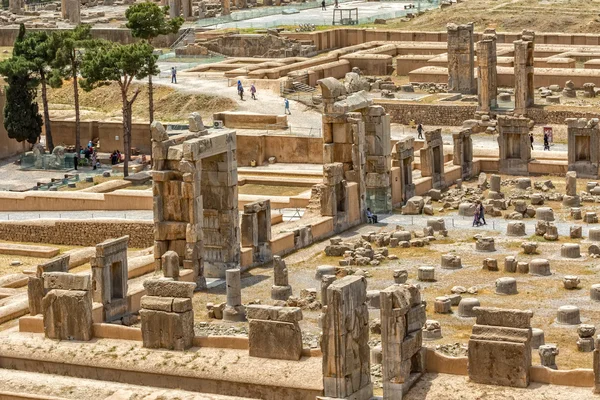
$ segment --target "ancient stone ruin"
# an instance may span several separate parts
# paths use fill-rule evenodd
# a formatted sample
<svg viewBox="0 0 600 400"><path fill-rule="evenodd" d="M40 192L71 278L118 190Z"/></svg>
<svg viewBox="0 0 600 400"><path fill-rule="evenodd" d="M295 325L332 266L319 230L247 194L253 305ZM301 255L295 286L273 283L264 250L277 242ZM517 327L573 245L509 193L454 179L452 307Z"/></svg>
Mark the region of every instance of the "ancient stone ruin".
<svg viewBox="0 0 600 400"><path fill-rule="evenodd" d="M467 94L472 94L476 93L477 88L474 77L474 52L473 23L463 25L447 24L448 42L448 87L449 91Z"/></svg>

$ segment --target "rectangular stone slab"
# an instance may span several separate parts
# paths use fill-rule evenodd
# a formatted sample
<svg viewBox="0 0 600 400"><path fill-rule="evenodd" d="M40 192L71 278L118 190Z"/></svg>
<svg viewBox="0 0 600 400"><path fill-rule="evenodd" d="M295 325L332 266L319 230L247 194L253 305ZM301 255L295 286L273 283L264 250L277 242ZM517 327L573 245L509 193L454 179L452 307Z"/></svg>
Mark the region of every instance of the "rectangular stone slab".
<svg viewBox="0 0 600 400"><path fill-rule="evenodd" d="M58 255L60 251L58 248L45 246L30 245L18 244L4 243L0 243L0 254L8 255L23 256L43 258L50 258L54 257Z"/></svg>
<svg viewBox="0 0 600 400"><path fill-rule="evenodd" d="M505 309L489 307L476 307L472 310L476 313L476 324L481 325L501 326L515 328L530 328L531 326L530 320L533 314L530 310L523 310Z"/></svg>
<svg viewBox="0 0 600 400"><path fill-rule="evenodd" d="M193 298L193 293L196 287L196 284L191 282L186 282L158 279L150 279L143 282L148 296L170 297L189 298Z"/></svg>
<svg viewBox="0 0 600 400"><path fill-rule="evenodd" d="M529 384L530 378L529 369L531 366L531 352L529 344L478 340L471 339L469 342L469 356L468 364L469 376L472 381L485 384L526 388Z"/></svg>
<svg viewBox="0 0 600 400"><path fill-rule="evenodd" d="M301 331L298 325L294 323L274 321L254 320L250 320L249 325L249 355L256 357L291 360L300 360L302 351L302 336Z"/></svg>

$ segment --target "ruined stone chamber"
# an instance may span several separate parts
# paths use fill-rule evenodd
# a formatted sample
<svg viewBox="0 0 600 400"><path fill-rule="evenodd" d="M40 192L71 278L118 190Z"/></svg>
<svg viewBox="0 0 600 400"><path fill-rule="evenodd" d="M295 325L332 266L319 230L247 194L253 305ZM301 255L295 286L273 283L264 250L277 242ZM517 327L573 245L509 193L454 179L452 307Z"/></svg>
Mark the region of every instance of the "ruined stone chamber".
<svg viewBox="0 0 600 400"><path fill-rule="evenodd" d="M431 177L432 181L432 187L435 189L442 189L446 187L446 184L444 180L444 165L443 142L440 128L435 130L425 132L425 146L420 150L421 174L424 177Z"/></svg>
<svg viewBox="0 0 600 400"><path fill-rule="evenodd" d="M162 269L160 259L165 252L171 250L177 253L183 268L193 270L199 288L205 287L205 277L224 278L226 269L238 267L240 260L239 216L238 211L237 190L236 136L234 131L221 131L210 133L204 128L200 116L194 112L190 118L190 130L172 136L168 135L161 124L155 121L152 126L154 215L155 229L155 244L154 255L158 270Z"/></svg>
<svg viewBox="0 0 600 400"><path fill-rule="evenodd" d="M529 119L521 117L498 116L498 128L499 134L498 138L499 150L499 170L501 174L516 175L529 175L528 166L531 159L531 145L529 137Z"/></svg>
<svg viewBox="0 0 600 400"><path fill-rule="evenodd" d="M599 178L598 165L600 161L600 130L597 117L589 120L583 118L568 118L564 121L567 125L568 139L568 170L577 172L577 177L582 178Z"/></svg>

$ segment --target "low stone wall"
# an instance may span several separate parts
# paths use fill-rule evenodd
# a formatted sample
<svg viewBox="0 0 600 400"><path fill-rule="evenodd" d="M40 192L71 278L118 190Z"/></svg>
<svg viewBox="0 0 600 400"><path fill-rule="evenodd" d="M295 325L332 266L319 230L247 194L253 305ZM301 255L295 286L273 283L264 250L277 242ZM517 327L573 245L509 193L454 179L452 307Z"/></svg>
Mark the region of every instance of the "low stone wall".
<svg viewBox="0 0 600 400"><path fill-rule="evenodd" d="M87 221L71 220L37 220L35 221L9 221L0 223L0 240L19 242L27 242L77 246L93 246L105 240L129 234L129 247L134 248L146 248L154 245L154 226L152 221L128 220L91 220Z"/></svg>
<svg viewBox="0 0 600 400"><path fill-rule="evenodd" d="M288 125L288 120L287 115L267 114L262 114L242 112L221 112L213 114L213 121L218 120L222 120L225 127L235 129L269 129L286 128Z"/></svg>
<svg viewBox="0 0 600 400"><path fill-rule="evenodd" d="M545 106L547 107L541 106L532 107L527 109L527 117L533 119L536 123L553 124L564 124L566 118L584 118L588 119L595 118L600 118L600 112L589 110L596 110L596 108L582 107L580 112L572 107L568 110L561 109L561 106Z"/></svg>
<svg viewBox="0 0 600 400"><path fill-rule="evenodd" d="M276 157L278 163L299 163L322 164L323 160L323 141L321 137L278 135L238 135L236 136L237 142L237 160L238 166L250 166L251 160L256 160L257 164L261 165L271 157Z"/></svg>
<svg viewBox="0 0 600 400"><path fill-rule="evenodd" d="M93 39L103 39L124 44L134 43L135 39L132 36L129 29L119 28L92 28L91 32ZM17 27L2 27L0 30L0 46L5 47L12 47L20 29ZM153 40L153 45L158 48L161 47L168 47L179 37L179 33L176 34L162 35ZM58 29L42 28L38 29L34 28L28 28L27 32L43 31L47 32L58 31L64 31L67 29Z"/></svg>
<svg viewBox="0 0 600 400"><path fill-rule="evenodd" d="M436 125L462 126L463 122L468 119L473 119L477 106L475 105L454 105L432 104L421 104L403 103L398 101L381 99L374 99L374 105L382 105L391 116L392 122L404 124L409 124L410 120L421 121L435 121Z"/></svg>

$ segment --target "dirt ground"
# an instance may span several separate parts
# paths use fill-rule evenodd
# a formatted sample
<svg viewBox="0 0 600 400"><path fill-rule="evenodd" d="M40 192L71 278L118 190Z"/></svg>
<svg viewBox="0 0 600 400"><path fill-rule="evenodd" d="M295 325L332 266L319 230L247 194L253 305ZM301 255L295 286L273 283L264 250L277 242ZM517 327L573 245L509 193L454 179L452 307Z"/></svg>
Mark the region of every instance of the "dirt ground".
<svg viewBox="0 0 600 400"><path fill-rule="evenodd" d="M592 393L592 388L585 388L550 385L545 385L537 383L531 383L527 389L510 388L498 386L485 385L469 382L468 377L462 376L439 374L426 374L402 399L407 400L574 400L595 399L600 397Z"/></svg>
<svg viewBox="0 0 600 400"><path fill-rule="evenodd" d="M597 33L600 26L597 10L599 1L573 0L559 0L555 1L539 0L514 0L508 1L486 0L465 0L450 7L428 11L418 17L405 21L401 18L390 20L384 25L371 25L377 29L397 29L427 31L445 30L447 23L461 24L470 22L474 22L476 31L480 31L486 28L494 28L499 31L518 32L524 29L532 29L536 31L549 32L578 33Z"/></svg>

